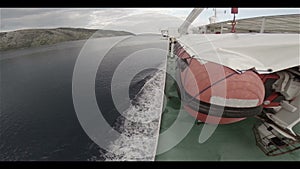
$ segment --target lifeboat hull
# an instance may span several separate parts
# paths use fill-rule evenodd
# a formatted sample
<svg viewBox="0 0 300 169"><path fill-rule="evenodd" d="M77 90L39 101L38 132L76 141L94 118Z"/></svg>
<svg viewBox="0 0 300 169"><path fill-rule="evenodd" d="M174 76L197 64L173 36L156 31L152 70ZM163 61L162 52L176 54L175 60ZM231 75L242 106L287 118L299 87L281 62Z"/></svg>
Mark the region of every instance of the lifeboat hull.
<svg viewBox="0 0 300 169"><path fill-rule="evenodd" d="M179 43L175 43L174 54L178 56L177 60L176 77L178 84L178 90L186 111L200 121L213 124L227 124L237 122L256 115L262 111L265 92L264 85L258 74L250 70L242 73L239 73L225 66L210 62L202 62L192 57L183 49Z"/></svg>

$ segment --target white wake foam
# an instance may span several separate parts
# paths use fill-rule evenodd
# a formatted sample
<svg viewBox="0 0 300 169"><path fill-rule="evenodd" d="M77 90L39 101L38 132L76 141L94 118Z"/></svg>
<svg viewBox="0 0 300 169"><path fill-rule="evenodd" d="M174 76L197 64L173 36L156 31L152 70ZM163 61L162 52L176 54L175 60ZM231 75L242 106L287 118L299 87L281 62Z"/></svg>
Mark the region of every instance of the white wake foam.
<svg viewBox="0 0 300 169"><path fill-rule="evenodd" d="M159 132L161 113L162 113L163 99L165 80L165 71L159 71L154 74L154 76L146 82L141 90L136 97L134 102L124 113L125 119L122 115L117 121L121 124L118 126L118 130L121 131L121 136L110 144L109 149L110 151L104 155L104 158L109 161L153 161L155 156Z"/></svg>

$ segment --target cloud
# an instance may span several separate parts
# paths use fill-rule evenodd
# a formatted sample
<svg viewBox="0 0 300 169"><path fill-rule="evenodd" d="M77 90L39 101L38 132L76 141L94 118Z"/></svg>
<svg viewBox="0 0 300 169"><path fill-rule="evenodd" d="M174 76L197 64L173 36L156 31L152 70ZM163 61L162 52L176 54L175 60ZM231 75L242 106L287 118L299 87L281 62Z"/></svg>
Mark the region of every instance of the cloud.
<svg viewBox="0 0 300 169"><path fill-rule="evenodd" d="M2 7L1 12L1 26L0 24L1 31L8 31L20 29L33 28L43 28L66 27L73 27L96 28L102 28L110 24L118 25L120 27L121 22L126 29L130 25L139 25L146 22L153 23L159 19L155 14L167 15L163 17L163 18L167 18L166 16L175 17L171 16L177 13L178 17L184 17L190 12L191 8L189 9L181 8L183 9L160 8L92 8L78 8L80 9L72 8L28 8L24 9L20 8L11 8L7 9ZM153 19L148 14L148 17L146 13L153 13ZM168 21L164 19L161 23ZM131 19L130 15L135 19ZM145 28L149 31L148 27Z"/></svg>
<svg viewBox="0 0 300 169"><path fill-rule="evenodd" d="M134 33L145 31L148 32L155 32L161 28L177 26L179 22L184 20L192 9L193 8L24 8L26 9L18 8L2 8L0 12L1 18L0 27L1 31L10 31L19 29L34 28L44 28L67 27L95 28L97 29L110 28L130 30ZM257 9L251 8L239 8L239 13L237 18L244 18L263 15L294 13L299 13L299 8L267 8L265 9L261 8ZM214 14L211 8L206 8L195 21L193 25L201 25L208 24L208 18ZM217 13L218 17L218 21L222 21L232 19L232 15L230 13L230 8L219 8ZM223 13L226 9L226 14Z"/></svg>
<svg viewBox="0 0 300 169"><path fill-rule="evenodd" d="M135 33L159 33L161 29L175 28L176 27L177 28L182 24L184 20L180 18L165 14L148 12L150 13L145 13L130 15L123 17L115 19L114 21L109 23L102 28L106 29L119 30L123 30Z"/></svg>
<svg viewBox="0 0 300 169"><path fill-rule="evenodd" d="M59 27L63 26L70 27L80 27L84 25L88 25L89 21L89 11L78 10L70 9L42 9L44 10L38 9L1 9L1 31L20 29L31 28L38 28Z"/></svg>

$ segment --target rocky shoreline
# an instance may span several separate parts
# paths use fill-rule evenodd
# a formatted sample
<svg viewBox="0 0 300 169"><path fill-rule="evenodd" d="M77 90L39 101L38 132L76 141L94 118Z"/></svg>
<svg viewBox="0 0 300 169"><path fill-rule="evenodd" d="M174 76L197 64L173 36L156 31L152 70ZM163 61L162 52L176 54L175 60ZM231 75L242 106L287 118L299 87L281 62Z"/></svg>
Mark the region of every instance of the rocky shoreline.
<svg viewBox="0 0 300 169"><path fill-rule="evenodd" d="M124 31L120 31L96 29L71 28L70 28L55 28L51 29L27 29L8 32L0 32L0 51L5 51L15 49L25 48L36 47L44 45L50 45L55 44L61 42L78 40L82 40L90 38L93 34L93 38L107 37L118 36L133 35L132 33Z"/></svg>

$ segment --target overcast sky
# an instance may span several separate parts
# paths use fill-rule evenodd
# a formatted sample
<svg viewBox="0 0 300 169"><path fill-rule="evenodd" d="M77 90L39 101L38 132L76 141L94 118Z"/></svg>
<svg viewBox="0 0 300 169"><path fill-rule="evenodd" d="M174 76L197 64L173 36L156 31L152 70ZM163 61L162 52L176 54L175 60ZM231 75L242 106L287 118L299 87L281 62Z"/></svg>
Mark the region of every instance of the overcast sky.
<svg viewBox="0 0 300 169"><path fill-rule="evenodd" d="M15 8L17 9L11 8L7 9L2 7L0 15L1 19L1 32L21 29L34 28L44 28L67 27L96 28L94 29L113 29L130 31L136 33L154 32L159 33L159 29L164 29L170 27L178 27L187 16L192 9L193 8L78 8ZM239 14L237 15L237 19L270 15L293 14L300 14L300 8L239 8ZM194 26L204 25L209 23L209 17L213 15L213 8L206 8L193 23ZM230 8L217 8L217 21L231 20L233 17L230 12Z"/></svg>

